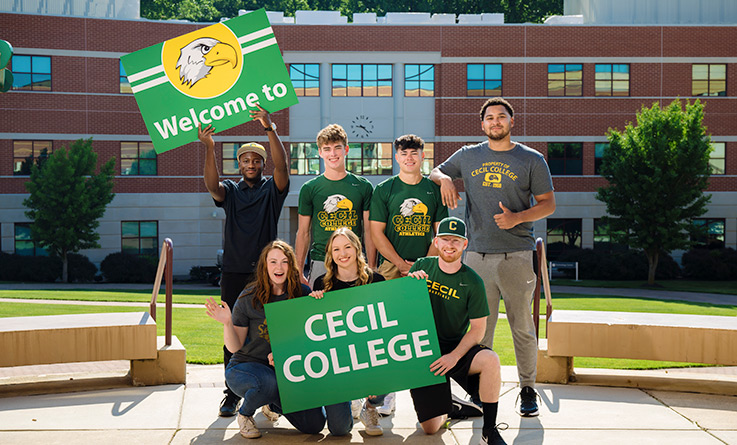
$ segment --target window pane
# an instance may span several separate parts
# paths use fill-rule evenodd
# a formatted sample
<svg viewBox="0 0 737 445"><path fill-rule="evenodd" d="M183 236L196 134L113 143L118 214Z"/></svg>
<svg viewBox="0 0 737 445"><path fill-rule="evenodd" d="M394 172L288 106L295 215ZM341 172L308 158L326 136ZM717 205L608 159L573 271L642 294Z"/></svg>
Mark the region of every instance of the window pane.
<svg viewBox="0 0 737 445"><path fill-rule="evenodd" d="M32 240L31 233L30 224L15 224L14 226L15 236L14 234L15 240Z"/></svg>
<svg viewBox="0 0 737 445"><path fill-rule="evenodd" d="M42 74L50 74L51 70L50 61L51 63L50 57L34 56L32 59L32 72Z"/></svg>
<svg viewBox="0 0 737 445"><path fill-rule="evenodd" d="M157 255L157 238L140 238L140 244L141 248L140 253L142 255Z"/></svg>
<svg viewBox="0 0 737 445"><path fill-rule="evenodd" d="M477 64L468 64L467 67L467 80L483 80L484 74L484 69L483 65Z"/></svg>
<svg viewBox="0 0 737 445"><path fill-rule="evenodd" d="M121 232L123 237L139 237L139 222L121 222Z"/></svg>
<svg viewBox="0 0 737 445"><path fill-rule="evenodd" d="M29 56L18 55L14 55L11 60L12 60L12 70L14 74L19 73L31 73L31 57Z"/></svg>
<svg viewBox="0 0 737 445"><path fill-rule="evenodd" d="M33 155L33 145L32 141L14 141L14 157L19 158L24 158Z"/></svg>
<svg viewBox="0 0 737 445"><path fill-rule="evenodd" d="M155 159L141 159L137 162L139 162L139 175L157 175L157 163Z"/></svg>
<svg viewBox="0 0 737 445"><path fill-rule="evenodd" d="M704 80L708 79L708 74L709 72L708 65L698 64L694 64L692 67L692 78L695 80Z"/></svg>
<svg viewBox="0 0 737 445"><path fill-rule="evenodd" d="M140 237L154 237L158 236L157 229L157 222L153 221L148 221L144 222L140 222Z"/></svg>
<svg viewBox="0 0 737 445"><path fill-rule="evenodd" d="M711 144L713 148L713 151L709 154L713 158L724 158L725 156L725 143L721 142L716 142Z"/></svg>
<svg viewBox="0 0 737 445"><path fill-rule="evenodd" d="M136 159L121 159L121 175L138 175L138 167L139 165Z"/></svg>
<svg viewBox="0 0 737 445"><path fill-rule="evenodd" d="M125 253L135 255L139 254L139 238L124 238L121 240L121 244L122 252Z"/></svg>
<svg viewBox="0 0 737 445"><path fill-rule="evenodd" d="M23 73L13 72L13 89L21 89L19 90L31 89L32 77L30 73Z"/></svg>
<svg viewBox="0 0 737 445"><path fill-rule="evenodd" d="M139 145L139 149L140 157L143 158L156 159L156 153L155 151L152 143L142 143L144 142L137 144Z"/></svg>
<svg viewBox="0 0 737 445"><path fill-rule="evenodd" d="M347 65L347 79L352 80L356 80L360 81L361 79L361 65L353 64L349 65Z"/></svg>
<svg viewBox="0 0 737 445"><path fill-rule="evenodd" d="M15 241L15 253L22 256L34 256L35 250L35 246L33 241Z"/></svg>
<svg viewBox="0 0 737 445"><path fill-rule="evenodd" d="M392 79L392 65L384 64L382 65L378 65L378 77L379 79L390 80Z"/></svg>
<svg viewBox="0 0 737 445"><path fill-rule="evenodd" d="M490 64L485 66L485 79L493 79L497 80L502 79L502 68L501 64Z"/></svg>
<svg viewBox="0 0 737 445"><path fill-rule="evenodd" d="M410 79L408 78L419 77L420 67L420 65L411 64L407 64L406 66L405 64L405 78Z"/></svg>
<svg viewBox="0 0 737 445"><path fill-rule="evenodd" d="M694 80L692 83L692 96L700 96L707 95L709 90L708 89L708 81L704 80Z"/></svg>
<svg viewBox="0 0 737 445"><path fill-rule="evenodd" d="M332 64L333 76L332 74L333 79L347 79L347 66L344 64L334 64L333 66Z"/></svg>
<svg viewBox="0 0 737 445"><path fill-rule="evenodd" d="M712 80L726 80L726 65L718 64L709 65L709 78Z"/></svg>
<svg viewBox="0 0 737 445"><path fill-rule="evenodd" d="M711 173L715 175L721 175L725 174L725 160L723 159L710 159L709 163L711 167Z"/></svg>
<svg viewBox="0 0 737 445"><path fill-rule="evenodd" d="M33 90L42 90L47 91L51 90L51 76L47 74L33 74L32 77Z"/></svg>
<svg viewBox="0 0 737 445"><path fill-rule="evenodd" d="M138 157L138 143L134 142L121 142L121 159L129 159L133 158L133 159Z"/></svg>

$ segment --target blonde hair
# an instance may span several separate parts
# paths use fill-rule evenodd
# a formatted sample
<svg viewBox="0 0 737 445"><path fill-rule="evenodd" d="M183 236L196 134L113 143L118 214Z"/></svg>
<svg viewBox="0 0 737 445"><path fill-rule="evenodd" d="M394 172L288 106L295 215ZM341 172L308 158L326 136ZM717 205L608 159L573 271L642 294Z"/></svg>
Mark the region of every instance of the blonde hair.
<svg viewBox="0 0 737 445"><path fill-rule="evenodd" d="M267 255L273 250L279 250L283 252L288 260L288 265L286 287L287 299L289 299L301 296L301 285L299 268L297 266L296 256L291 246L287 243L281 240L277 239L266 245L260 254L256 270L255 278L253 282L249 283L246 287L249 291L242 294L244 296L253 293L254 297L252 304L255 309L263 308L263 306L269 302L272 294L271 287L271 283L267 268Z"/></svg>
<svg viewBox="0 0 737 445"><path fill-rule="evenodd" d="M356 264L358 275L356 282L356 286L364 285L372 281L373 273L369 268L362 250L362 245L358 236L349 227L342 227L334 231L326 245L325 262L326 273L323 279L324 289L326 292L331 290L334 286L337 279L337 275L338 265L333 261L332 254L332 248L335 238L342 235L347 238L356 251Z"/></svg>
<svg viewBox="0 0 737 445"><path fill-rule="evenodd" d="M345 146L347 143L347 135L343 127L337 124L331 124L319 131L317 137L317 141L318 149L321 149L324 144L331 142L342 142Z"/></svg>

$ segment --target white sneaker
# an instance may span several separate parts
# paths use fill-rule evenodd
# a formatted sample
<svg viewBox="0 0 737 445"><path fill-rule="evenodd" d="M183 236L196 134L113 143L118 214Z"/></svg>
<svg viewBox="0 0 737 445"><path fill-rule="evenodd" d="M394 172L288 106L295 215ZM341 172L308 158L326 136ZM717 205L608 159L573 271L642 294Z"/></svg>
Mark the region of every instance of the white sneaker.
<svg viewBox="0 0 737 445"><path fill-rule="evenodd" d="M360 415L363 405L363 399L357 399L351 401L351 409L352 415L354 419L358 419Z"/></svg>
<svg viewBox="0 0 737 445"><path fill-rule="evenodd" d="M383 416L388 416L392 414L395 410L396 406L396 393L393 392L386 395L382 406L377 408L378 413Z"/></svg>
<svg viewBox="0 0 737 445"><path fill-rule="evenodd" d="M240 434L245 438L257 438L261 437L261 433L256 426L254 420L252 416L245 416L239 413L237 419L238 424L240 429Z"/></svg>
<svg viewBox="0 0 737 445"><path fill-rule="evenodd" d="M271 422L275 422L279 419L280 415L279 413L274 412L270 409L268 405L263 405L261 411L264 416Z"/></svg>
<svg viewBox="0 0 737 445"><path fill-rule="evenodd" d="M379 415L377 409L373 407L366 404L361 411L359 417L361 421L364 425L366 434L373 436L378 436L383 435L383 429L379 422Z"/></svg>

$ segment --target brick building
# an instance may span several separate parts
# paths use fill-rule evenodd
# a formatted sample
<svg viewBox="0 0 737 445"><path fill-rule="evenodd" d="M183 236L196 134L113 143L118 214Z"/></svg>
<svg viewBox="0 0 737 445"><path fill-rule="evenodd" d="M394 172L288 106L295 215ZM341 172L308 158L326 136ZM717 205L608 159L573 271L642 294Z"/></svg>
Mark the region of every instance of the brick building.
<svg viewBox="0 0 737 445"><path fill-rule="evenodd" d="M350 24L336 12L297 12L296 19L269 12L270 21L301 102L272 116L292 157L291 187L279 227L280 237L293 242L297 224L297 198L301 185L322 169L314 143L317 130L335 121L349 132L349 170L365 175L375 185L397 171L390 142L401 134L416 133L428 142L426 172L464 144L483 140L477 112L486 97L504 95L515 107L513 138L544 153L553 173L558 206L554 215L535 224L536 235L547 239L553 254L571 244L581 247L607 247L609 232L599 221L606 207L594 198L596 188L606 183L597 173L608 127L623 129L642 106L698 97L706 103L705 123L716 147L711 159L715 173L708 184L713 201L700 222L710 227L709 243L737 248L737 27L728 25L588 23L586 17L558 18L546 24L505 24L498 14L467 16L416 14L356 14ZM0 236L2 252L36 254L23 211L29 161L79 138L91 138L100 162L116 157L115 198L100 223L101 248L83 252L97 265L107 254L121 250L139 253L155 252L165 236L175 241L175 275L186 275L192 265L213 265L221 242L224 213L214 206L202 182L204 151L198 142L156 156L118 58L123 55L210 24L0 12L0 36L14 45L13 70L18 88L0 96ZM267 140L257 123L249 123L218 134L215 148L222 177L238 175L232 159L239 143ZM267 161L267 175L274 167Z"/></svg>

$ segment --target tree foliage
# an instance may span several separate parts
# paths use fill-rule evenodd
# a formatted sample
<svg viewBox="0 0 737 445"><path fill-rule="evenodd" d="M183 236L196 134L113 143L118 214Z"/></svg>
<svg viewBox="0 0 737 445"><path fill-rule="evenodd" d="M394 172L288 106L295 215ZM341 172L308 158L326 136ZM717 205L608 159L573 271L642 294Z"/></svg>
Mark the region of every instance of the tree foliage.
<svg viewBox="0 0 737 445"><path fill-rule="evenodd" d="M677 99L663 110L657 102L650 108L643 107L637 116L637 126L628 123L623 132L611 128L607 134L610 144L604 155L601 170L602 176L609 181L609 185L598 189L596 198L605 203L609 216L604 222L611 224L612 232L617 241L645 251L649 265L648 284L653 284L660 253L686 248L690 245L689 235L693 228L692 219L705 213L710 196L703 193L707 186L710 173L709 154L712 149L709 138L703 125L704 107L698 100L692 104L686 102L685 111Z"/></svg>
<svg viewBox="0 0 737 445"><path fill-rule="evenodd" d="M92 147L91 139L81 140L72 143L68 149L64 147L53 152L42 166L33 165L30 174L30 180L25 184L30 196L22 202L29 209L25 213L28 218L32 220L31 231L34 240L51 253L62 259L62 281L68 282L68 254L87 248L97 248L99 236L96 230L108 204L112 201L114 158L105 163L98 174L94 174L97 161L97 156Z"/></svg>
<svg viewBox="0 0 737 445"><path fill-rule="evenodd" d="M551 15L559 15L563 13L563 0L436 0L267 0L263 1L251 0L141 0L140 8L142 17L155 20L178 19L206 22L218 21L220 17L231 18L237 16L239 10L255 10L263 7L269 11L282 11L288 16L293 16L296 10L337 10L351 19L354 13L375 12L379 17L389 12L421 12L462 14L505 13L505 23L539 23Z"/></svg>

